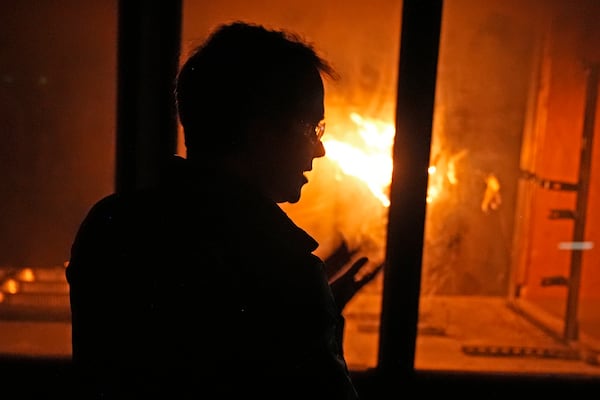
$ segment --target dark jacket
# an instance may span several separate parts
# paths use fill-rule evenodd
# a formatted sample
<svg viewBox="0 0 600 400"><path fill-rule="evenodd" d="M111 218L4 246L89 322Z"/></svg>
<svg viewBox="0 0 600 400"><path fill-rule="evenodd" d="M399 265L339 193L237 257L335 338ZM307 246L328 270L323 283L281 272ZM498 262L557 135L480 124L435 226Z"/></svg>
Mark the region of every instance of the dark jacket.
<svg viewBox="0 0 600 400"><path fill-rule="evenodd" d="M351 399L356 397L342 354L340 334L343 320L328 285L323 262L312 254L318 243L290 220L277 204L262 197L240 182L209 169L193 168L187 160L176 157L164 183L152 189L108 196L96 204L83 222L73 244L71 258L66 272L71 295L73 359L81 389L94 391L97 398L124 397L126 393L143 396L164 394L171 398L204 398L198 394L217 390L218 398L235 395L263 398Z"/></svg>

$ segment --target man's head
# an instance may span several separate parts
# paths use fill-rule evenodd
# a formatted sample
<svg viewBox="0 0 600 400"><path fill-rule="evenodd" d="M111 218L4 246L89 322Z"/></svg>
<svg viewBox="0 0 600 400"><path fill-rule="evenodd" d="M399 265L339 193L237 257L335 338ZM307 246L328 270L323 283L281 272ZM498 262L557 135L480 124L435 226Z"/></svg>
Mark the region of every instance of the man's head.
<svg viewBox="0 0 600 400"><path fill-rule="evenodd" d="M183 66L178 77L177 88L178 112L183 127L188 159L228 160L242 163L247 169L245 176L276 202L297 202L300 196L300 189L306 182L303 172L312 169L312 160L325 154L323 146L317 134L319 122L324 119L324 94L322 73L335 78L335 73L326 61L320 57L310 45L290 33L267 29L258 25L237 22L221 26L191 55Z"/></svg>

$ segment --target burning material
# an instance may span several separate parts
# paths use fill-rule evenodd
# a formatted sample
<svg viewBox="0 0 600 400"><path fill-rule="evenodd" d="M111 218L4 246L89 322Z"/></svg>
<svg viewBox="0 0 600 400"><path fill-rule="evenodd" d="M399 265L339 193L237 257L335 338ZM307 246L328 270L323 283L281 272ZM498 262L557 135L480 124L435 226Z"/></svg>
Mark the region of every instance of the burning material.
<svg viewBox="0 0 600 400"><path fill-rule="evenodd" d="M500 184L497 178L492 174L485 176L486 188L481 206L481 208L484 213L488 213L490 209L491 210L495 210L499 207L501 203L500 188Z"/></svg>
<svg viewBox="0 0 600 400"><path fill-rule="evenodd" d="M428 168L429 178L426 202L429 204L433 203L444 193L448 193L448 186L455 186L458 182L457 170L459 161L466 157L468 150L462 150L449 156L438 152L433 158L436 161Z"/></svg>
<svg viewBox="0 0 600 400"><path fill-rule="evenodd" d="M344 174L356 177L365 183L373 194L385 208L389 206L389 186L391 182L393 163L391 154L395 131L394 125L378 120L364 118L356 113L352 113L349 118L357 126L359 138L355 138L352 142L348 141L343 142L335 139L325 139L324 144L327 151L327 157L336 162Z"/></svg>
<svg viewBox="0 0 600 400"><path fill-rule="evenodd" d="M285 209L299 225L303 227L321 243L316 253L326 259L344 247L353 257L366 256L371 261L365 268L366 273L377 268L384 262L388 219L389 195L393 165L392 151L395 132L394 124L380 119L370 118L354 112L346 116L346 123L335 123L323 139L327 157L315 161L315 174L309 177L311 183L304 188L302 200L298 205L284 205ZM474 167L467 148L454 150L444 145L444 137L437 136L433 143L427 194L428 217L424 249L424 293L437 292L438 288L454 287L454 283L447 283L455 274L452 270L464 251L464 239L468 225L467 220L474 217L474 213L488 213L497 210L501 203L499 179L492 173L485 173ZM486 185L480 184L482 176Z"/></svg>
<svg viewBox="0 0 600 400"><path fill-rule="evenodd" d="M387 213L390 202L389 195L393 165L392 151L395 129L393 124L377 119L365 117L356 113L351 113L343 133L333 134L323 140L327 153L327 158L333 169L335 182L341 188L336 195L336 228L350 249L368 257L372 261L366 269L380 265L385 257L385 241L387 225Z"/></svg>
<svg viewBox="0 0 600 400"><path fill-rule="evenodd" d="M309 176L310 184L304 188L301 202L296 205L285 204L281 206L300 225L318 240L320 244L317 254L327 259L342 247L346 245L350 253L368 257L371 262L365 267L366 273L381 266L384 259L390 184L393 164L391 155L395 129L393 124L352 113L346 123L335 123L322 140L327 154L325 158L315 160L315 173Z"/></svg>

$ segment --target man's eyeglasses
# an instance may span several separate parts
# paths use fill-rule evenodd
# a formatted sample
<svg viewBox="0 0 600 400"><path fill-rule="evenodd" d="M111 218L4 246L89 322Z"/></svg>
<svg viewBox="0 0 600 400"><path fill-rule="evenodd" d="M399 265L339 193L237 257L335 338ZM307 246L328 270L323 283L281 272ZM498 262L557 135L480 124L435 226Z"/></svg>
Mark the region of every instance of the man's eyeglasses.
<svg viewBox="0 0 600 400"><path fill-rule="evenodd" d="M314 145L318 144L321 140L324 134L326 124L324 120L321 120L316 126L312 124L305 123L305 128L303 132L304 136L308 138L310 142Z"/></svg>

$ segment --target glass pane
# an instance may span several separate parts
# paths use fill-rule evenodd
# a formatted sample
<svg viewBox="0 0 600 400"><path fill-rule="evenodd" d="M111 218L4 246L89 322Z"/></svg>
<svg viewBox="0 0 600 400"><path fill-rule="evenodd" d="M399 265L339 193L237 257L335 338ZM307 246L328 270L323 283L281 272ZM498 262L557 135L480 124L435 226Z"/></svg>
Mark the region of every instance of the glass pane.
<svg viewBox="0 0 600 400"><path fill-rule="evenodd" d="M327 153L326 157L315 161L309 184L303 188L302 200L294 205L281 205L296 223L317 239L320 245L316 253L332 265L349 266L349 261L364 255L371 259L362 272L374 271L383 262L387 223L388 189L391 177L391 147L393 139L401 13L401 0L341 1L300 0L251 2L230 0L215 2L184 0L182 47L182 59L218 24L239 19L294 31L312 43L334 66L342 78L338 81L325 80L327 130L323 140ZM356 295L344 309L346 320L344 342L347 361L352 369L375 367L377 358L381 289L381 274L379 274Z"/></svg>
<svg viewBox="0 0 600 400"><path fill-rule="evenodd" d="M580 374L600 376L600 274L598 248L600 216L595 208L600 196L600 165L598 136L600 129L597 110L600 34L597 23L600 17L600 3L593 0L560 1L499 1L455 0L444 3L428 196L416 360L416 369L489 372Z"/></svg>
<svg viewBox="0 0 600 400"><path fill-rule="evenodd" d="M67 286L64 274L64 263L68 260L71 243L79 224L94 201L113 190L115 123L116 51L116 1L86 2L64 0L54 1L22 0L4 4L0 18L0 35L2 39L0 63L0 127L3 141L0 151L2 174L0 181L0 309L0 354L70 356L70 317Z"/></svg>

